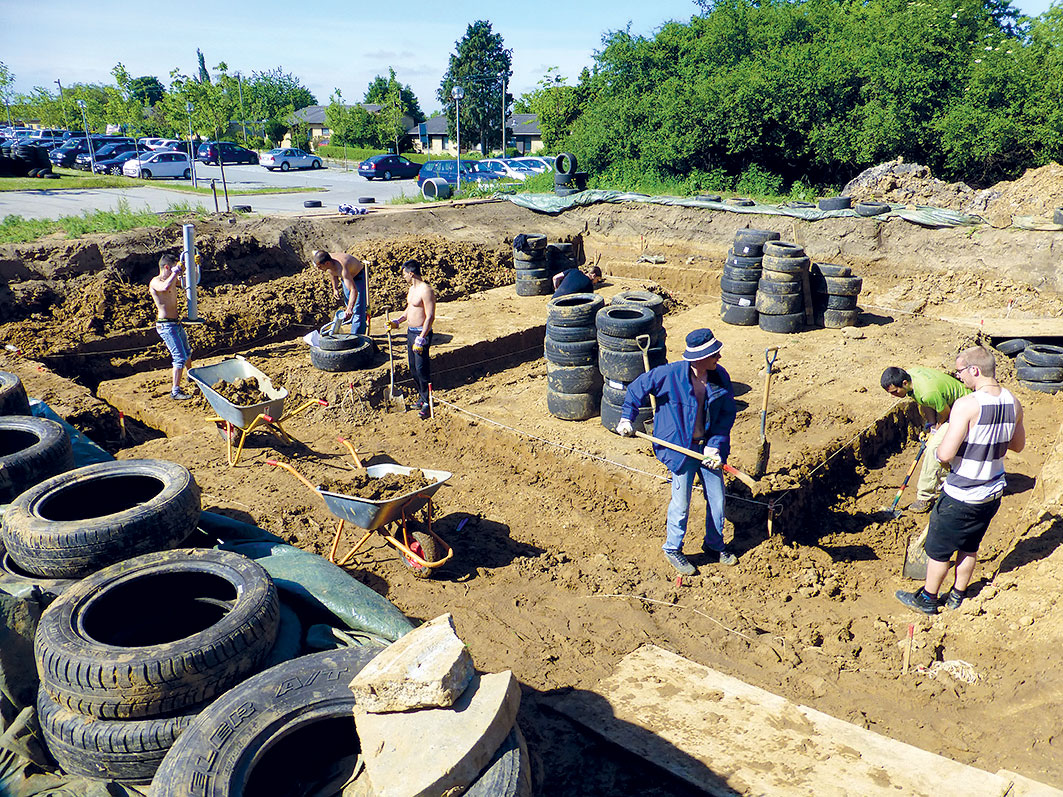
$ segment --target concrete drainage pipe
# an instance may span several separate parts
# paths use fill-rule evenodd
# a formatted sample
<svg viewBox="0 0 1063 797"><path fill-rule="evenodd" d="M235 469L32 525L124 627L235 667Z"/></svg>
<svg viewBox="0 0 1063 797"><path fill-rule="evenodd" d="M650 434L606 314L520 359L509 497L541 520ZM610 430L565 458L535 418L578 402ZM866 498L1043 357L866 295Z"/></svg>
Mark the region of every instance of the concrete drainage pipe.
<svg viewBox="0 0 1063 797"><path fill-rule="evenodd" d="M452 191L452 187L445 179L439 178L430 178L423 183L422 188L422 195L426 200L441 199L445 199L451 196Z"/></svg>

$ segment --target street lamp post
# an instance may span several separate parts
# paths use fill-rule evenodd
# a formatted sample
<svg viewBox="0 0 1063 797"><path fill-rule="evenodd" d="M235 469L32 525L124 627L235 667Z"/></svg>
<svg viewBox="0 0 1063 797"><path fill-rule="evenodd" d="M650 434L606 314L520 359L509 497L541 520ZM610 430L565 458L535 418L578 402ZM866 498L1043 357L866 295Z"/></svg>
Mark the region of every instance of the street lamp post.
<svg viewBox="0 0 1063 797"><path fill-rule="evenodd" d="M500 158L505 159L506 157L505 141L506 121L506 76L503 72L502 79L502 96L501 135L501 151Z"/></svg>
<svg viewBox="0 0 1063 797"><path fill-rule="evenodd" d="M69 131L69 122L64 102L63 101L63 92L60 79L57 79L53 82L56 82L59 89L59 95L60 105L63 111L65 127Z"/></svg>
<svg viewBox="0 0 1063 797"><path fill-rule="evenodd" d="M190 162L191 178L192 186L194 189L197 185L195 170L195 154L193 150L192 117L193 104L189 100L186 104L186 110L188 114L189 124L189 139L188 150Z"/></svg>
<svg viewBox="0 0 1063 797"><path fill-rule="evenodd" d="M241 118L241 122L243 133L244 145L247 146L247 141L246 120L243 120L243 116L245 115L242 94L242 77L240 72L235 72L238 82L238 86Z"/></svg>
<svg viewBox="0 0 1063 797"><path fill-rule="evenodd" d="M94 148L92 140L89 133L85 111L86 104L83 99L77 99L77 106L81 109L86 137L86 143L89 149L91 165L91 172L95 175L95 165Z"/></svg>
<svg viewBox="0 0 1063 797"><path fill-rule="evenodd" d="M460 101L465 95L464 89L460 86L453 86L451 94L455 102L456 141L457 157L456 193L460 193L460 116Z"/></svg>

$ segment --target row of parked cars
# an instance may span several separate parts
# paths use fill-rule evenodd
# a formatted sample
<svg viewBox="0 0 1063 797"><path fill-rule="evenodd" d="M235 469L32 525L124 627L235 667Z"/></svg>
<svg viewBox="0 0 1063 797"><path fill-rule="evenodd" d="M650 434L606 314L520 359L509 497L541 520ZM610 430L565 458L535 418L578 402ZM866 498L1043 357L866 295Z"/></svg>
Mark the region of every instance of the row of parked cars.
<svg viewBox="0 0 1063 797"><path fill-rule="evenodd" d="M444 179L450 184L456 184L458 176L458 160L437 160L419 164L399 155L386 154L373 156L359 164L358 173L368 180L378 179L386 180L416 177L418 186L422 186L425 180L436 178ZM533 175L553 169L553 163L548 159L535 156L520 157L503 159L461 160L461 180L472 182L506 179L522 181Z"/></svg>

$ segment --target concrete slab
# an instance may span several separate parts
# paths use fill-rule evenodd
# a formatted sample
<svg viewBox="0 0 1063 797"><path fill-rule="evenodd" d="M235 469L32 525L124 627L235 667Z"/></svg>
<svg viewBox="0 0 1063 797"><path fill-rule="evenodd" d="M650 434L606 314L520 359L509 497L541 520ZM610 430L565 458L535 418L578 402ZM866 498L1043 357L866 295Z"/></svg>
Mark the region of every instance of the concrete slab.
<svg viewBox="0 0 1063 797"><path fill-rule="evenodd" d="M472 660L467 648L455 632L452 615L447 613L419 626L386 648L355 676L349 686L357 698L357 710L377 713L426 708L446 708L452 706L465 690L474 675Z"/></svg>
<svg viewBox="0 0 1063 797"><path fill-rule="evenodd" d="M720 797L740 795L871 797L902 794L908 797L937 797L943 794L962 794L972 797L1004 797L1011 786L1011 779L971 767L880 735L803 706L652 645L645 645L623 659L612 674L594 692L573 692L551 701L552 705L576 721L668 771L706 793Z"/></svg>
<svg viewBox="0 0 1063 797"><path fill-rule="evenodd" d="M452 789L463 790L473 782L512 729L520 703L520 688L511 671L475 677L463 696L451 708L382 714L365 713L356 716L356 726L374 793L378 797L438 797Z"/></svg>

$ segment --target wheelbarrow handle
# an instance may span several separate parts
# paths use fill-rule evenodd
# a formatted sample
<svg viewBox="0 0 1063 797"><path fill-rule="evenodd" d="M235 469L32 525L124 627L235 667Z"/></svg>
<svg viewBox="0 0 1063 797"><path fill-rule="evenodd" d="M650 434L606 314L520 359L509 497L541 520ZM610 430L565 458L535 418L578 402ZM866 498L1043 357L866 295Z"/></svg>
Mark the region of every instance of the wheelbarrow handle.
<svg viewBox="0 0 1063 797"><path fill-rule="evenodd" d="M288 471L300 481L308 487L311 491L320 496L320 494L316 487L291 466L286 463L280 462L276 460L267 460L266 463L268 465L282 468Z"/></svg>

